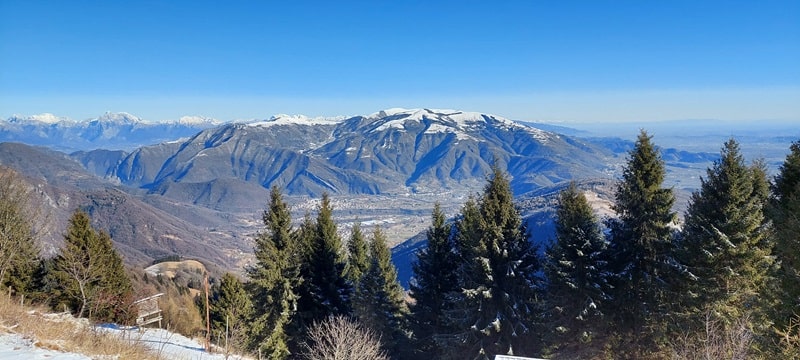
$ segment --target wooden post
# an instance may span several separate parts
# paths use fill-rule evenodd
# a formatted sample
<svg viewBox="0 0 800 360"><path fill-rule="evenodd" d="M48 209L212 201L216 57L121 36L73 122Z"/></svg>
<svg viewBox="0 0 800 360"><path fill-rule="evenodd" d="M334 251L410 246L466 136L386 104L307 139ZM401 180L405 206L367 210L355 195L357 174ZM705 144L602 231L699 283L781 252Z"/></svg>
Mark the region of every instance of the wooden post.
<svg viewBox="0 0 800 360"><path fill-rule="evenodd" d="M209 296L209 281L208 274L206 271L205 276L205 292L206 314L206 320L207 330L205 347L207 352L210 352L210 319Z"/></svg>

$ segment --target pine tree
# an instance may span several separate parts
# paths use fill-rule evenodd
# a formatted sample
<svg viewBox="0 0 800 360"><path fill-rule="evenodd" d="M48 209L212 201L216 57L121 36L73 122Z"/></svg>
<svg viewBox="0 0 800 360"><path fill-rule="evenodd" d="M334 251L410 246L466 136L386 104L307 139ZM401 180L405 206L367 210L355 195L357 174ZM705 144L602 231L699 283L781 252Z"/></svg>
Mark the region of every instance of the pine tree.
<svg viewBox="0 0 800 360"><path fill-rule="evenodd" d="M125 302L130 300L131 285L122 265L122 260L113 248L110 237L104 231L98 234L92 227L87 213L77 209L70 219L64 245L56 258L52 274L57 285L61 301L80 317L88 313L91 318L102 321L114 321L126 314L120 310L126 309Z"/></svg>
<svg viewBox="0 0 800 360"><path fill-rule="evenodd" d="M370 264L368 246L361 231L360 223L356 223L353 227L348 243L348 254L346 270L348 280L354 285L359 283L363 275L367 270Z"/></svg>
<svg viewBox="0 0 800 360"><path fill-rule="evenodd" d="M126 323L135 318L132 306L133 287L121 257L114 249L110 235L104 231L98 231L97 236L97 252L96 256L100 258L101 265L99 268L102 274L91 313L89 318L108 320L120 323Z"/></svg>
<svg viewBox="0 0 800 360"><path fill-rule="evenodd" d="M497 354L524 354L532 351L533 342L530 336L535 322L534 317L539 307L537 290L541 289L541 281L537 273L541 270L539 259L534 248L530 243L520 215L514 205L509 181L504 174L495 164L492 175L477 205L477 214L474 205L467 203L458 226L457 241L462 264L459 272L459 284L463 289L459 300L461 304L454 309L452 320L461 333L455 333L455 339L463 345L455 349L447 349L450 354L464 358L490 358Z"/></svg>
<svg viewBox="0 0 800 360"><path fill-rule="evenodd" d="M683 309L696 326L702 326L705 321L706 312L710 311L727 323L731 323L743 317L745 311L753 311L768 282L767 276L771 265L770 255L771 249L764 224L764 208L767 199L765 171L758 166L746 167L737 142L732 139L724 144L720 158L707 172L707 177L702 179L700 191L693 193L685 217L685 223L681 236L681 262L689 270L691 280L688 287L688 296L680 297L687 300Z"/></svg>
<svg viewBox="0 0 800 360"><path fill-rule="evenodd" d="M800 252L796 249L800 249L800 195L800 141L795 141L790 147L790 151L782 165L771 189L768 211L769 219L773 222L776 260L781 264L777 275L779 287L778 297L780 301L780 305L774 317L775 322L784 328L792 316L800 313Z"/></svg>
<svg viewBox="0 0 800 360"><path fill-rule="evenodd" d="M427 231L427 247L417 252L417 261L413 263L414 281L410 284L411 296L415 300L411 310L411 319L416 343L415 347L420 353L435 356L443 356L442 352L435 340L438 335L450 333L446 310L452 307L450 295L459 290L456 275L457 265L455 255L455 245L451 235L452 225L447 223L439 203L436 203L432 213L432 225Z"/></svg>
<svg viewBox="0 0 800 360"><path fill-rule="evenodd" d="M351 311L351 305L352 285L347 281L345 271L346 260L343 253L342 242L337 232L337 228L332 216L332 209L328 194L323 194L316 221L316 225L308 260L309 271L307 279L311 298L304 304L310 307L305 310L310 314L309 324L322 320L333 315L349 315Z"/></svg>
<svg viewBox="0 0 800 360"><path fill-rule="evenodd" d="M276 186L272 186L269 205L262 218L267 231L258 235L255 248L256 264L248 270L253 288L253 301L255 317L252 328L252 344L270 359L283 359L288 357L290 353L288 342L287 328L297 308L297 297L296 288L300 281L300 270L297 260L297 248L292 237L291 216L288 206L284 201L280 189Z"/></svg>
<svg viewBox="0 0 800 360"><path fill-rule="evenodd" d="M212 288L212 297L210 307L210 314L212 326L212 331L216 334L216 338L226 339L224 344L232 347L237 350L244 350L248 342L253 312L253 305L244 284L234 275L226 272L219 283Z"/></svg>
<svg viewBox="0 0 800 360"><path fill-rule="evenodd" d="M5 287L13 289L17 294L26 294L33 291L34 275L39 265L39 251L34 234L34 225L32 221L36 217L30 206L30 191L26 183L12 170L0 166L0 288Z"/></svg>
<svg viewBox="0 0 800 360"><path fill-rule="evenodd" d="M578 344L585 348L597 331L602 331L602 324L606 322L604 313L610 304L612 274L607 257L607 242L603 234L598 220L585 196L574 183L560 193L555 220L555 240L546 252L545 274L548 280L547 296L552 317L552 329L559 339L556 344Z"/></svg>
<svg viewBox="0 0 800 360"><path fill-rule="evenodd" d="M354 301L354 314L366 327L375 331L392 354L400 354L405 338L407 308L404 298L404 292L397 279L397 272L391 260L391 253L386 243L386 239L380 227L376 227L373 233L369 248L370 252L369 266L358 284Z"/></svg>
<svg viewBox="0 0 800 360"><path fill-rule="evenodd" d="M679 270L674 258L673 238L676 215L671 209L674 202L673 190L661 187L665 176L664 164L659 152L651 142L651 136L642 130L623 170L622 179L617 185L613 209L618 217L608 222L611 236L610 253L616 275L613 294L614 302L619 306L613 315L623 343L628 342L633 346L624 350L627 356L637 357L636 350L655 351L664 330L665 318L670 312L669 304L673 299L671 293Z"/></svg>
<svg viewBox="0 0 800 360"><path fill-rule="evenodd" d="M296 289L296 293L298 298L296 311L287 331L294 340L290 342L290 350L294 354L303 349L303 338L310 327L314 325L315 321L314 317L316 308L312 285L310 281L313 265L311 261L316 233L316 224L314 219L309 212L306 212L303 220L296 230L291 233L297 247L297 253L295 261L299 263L299 273L300 281Z"/></svg>

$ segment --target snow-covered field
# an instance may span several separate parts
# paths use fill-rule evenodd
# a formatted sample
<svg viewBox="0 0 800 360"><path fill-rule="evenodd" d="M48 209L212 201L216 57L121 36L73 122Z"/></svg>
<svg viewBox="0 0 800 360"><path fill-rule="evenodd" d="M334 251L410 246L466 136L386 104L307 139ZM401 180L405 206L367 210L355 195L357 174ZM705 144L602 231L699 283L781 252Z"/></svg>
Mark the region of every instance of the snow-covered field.
<svg viewBox="0 0 800 360"><path fill-rule="evenodd" d="M107 332L129 341L142 344L151 349L156 357L160 359L195 360L210 359L208 360L247 359L239 356L226 356L223 350L219 350L215 353L210 353L205 351L202 343L179 334L172 333L163 329L142 329L134 328L124 329L112 324L98 326L97 330ZM81 354L67 353L38 347L35 341L18 334L0 334L0 360L13 359L52 360L88 360L93 358ZM117 359L117 357L104 356L100 359Z"/></svg>

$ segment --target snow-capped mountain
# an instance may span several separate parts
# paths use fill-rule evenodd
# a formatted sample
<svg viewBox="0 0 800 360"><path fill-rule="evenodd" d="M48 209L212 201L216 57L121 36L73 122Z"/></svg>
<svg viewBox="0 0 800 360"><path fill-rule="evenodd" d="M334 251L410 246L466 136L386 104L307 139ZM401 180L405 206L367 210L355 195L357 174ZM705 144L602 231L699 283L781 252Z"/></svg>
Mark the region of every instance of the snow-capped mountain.
<svg viewBox="0 0 800 360"><path fill-rule="evenodd" d="M512 186L520 193L576 177L602 176L607 152L573 138L541 130L493 115L452 110L412 109L389 109L369 115L344 118L310 118L302 116L277 115L267 120L225 124L201 131L187 140L142 147L120 158L114 166L104 167L98 165L115 163L108 156L122 156L118 153L94 152L79 154L80 161L98 174L131 186L147 189L152 192L217 207L233 198L246 199L249 195L236 193L278 185L290 194L318 196L323 192L338 194L400 194L472 189L484 182L495 159L506 167L513 178Z"/></svg>
<svg viewBox="0 0 800 360"><path fill-rule="evenodd" d="M204 129L220 125L220 121L214 119L199 117L183 117L177 121L165 122L150 122L128 113L117 113L107 112L99 117L78 121L48 113L28 116L15 115L4 121L0 120L0 142L17 142L48 147L52 149L64 151L91 150L102 148L112 150L131 150L138 147L191 136Z"/></svg>

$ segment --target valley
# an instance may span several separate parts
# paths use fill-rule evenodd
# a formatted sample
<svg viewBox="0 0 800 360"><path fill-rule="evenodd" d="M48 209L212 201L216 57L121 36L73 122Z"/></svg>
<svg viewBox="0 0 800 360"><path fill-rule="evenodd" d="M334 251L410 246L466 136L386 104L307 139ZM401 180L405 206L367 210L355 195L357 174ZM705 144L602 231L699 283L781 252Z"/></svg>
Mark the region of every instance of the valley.
<svg viewBox="0 0 800 360"><path fill-rule="evenodd" d="M468 197L481 191L492 160L500 161L508 171L523 215L528 218L534 242L545 243L553 230L550 221L552 196L570 180L578 180L597 200L596 211L608 215L607 201L613 193L613 183L633 143L628 126L574 128L515 122L492 115L451 110L389 109L369 115L346 118L311 118L300 116L279 115L270 119L231 124L204 122L183 124L195 133L168 141L126 135L154 125L138 124L136 116L107 114L91 122L92 126L59 123L60 135L41 137L27 145L7 143L0 145L0 163L26 174L53 213L45 241L46 253L55 253L68 213L78 207L88 209L99 227L109 232L129 264L139 266L173 255L200 259L239 273L252 262L253 236L264 229L261 217L268 200L268 188L274 184L284 189L296 225L307 213L314 214L322 192L329 192L341 235L345 238L356 221L369 231L378 224L395 250L395 260L403 278L408 279L414 251L425 244L420 237L429 226L432 207L438 201L448 218L457 214ZM665 184L676 189L676 209L681 214L692 190L699 188L700 178L718 156L718 141L726 136L707 132L692 137L657 124L654 141L662 141L667 173ZM742 147L748 158L764 158L773 174L792 141L791 132L753 134L732 128L728 132L743 139ZM23 133L39 126L49 128L54 124L16 118L5 121L0 141L25 140ZM67 154L56 150L76 147L75 137L95 145ZM133 147L124 141L113 147L114 136L140 141ZM80 132L94 127L106 131L92 138Z"/></svg>

